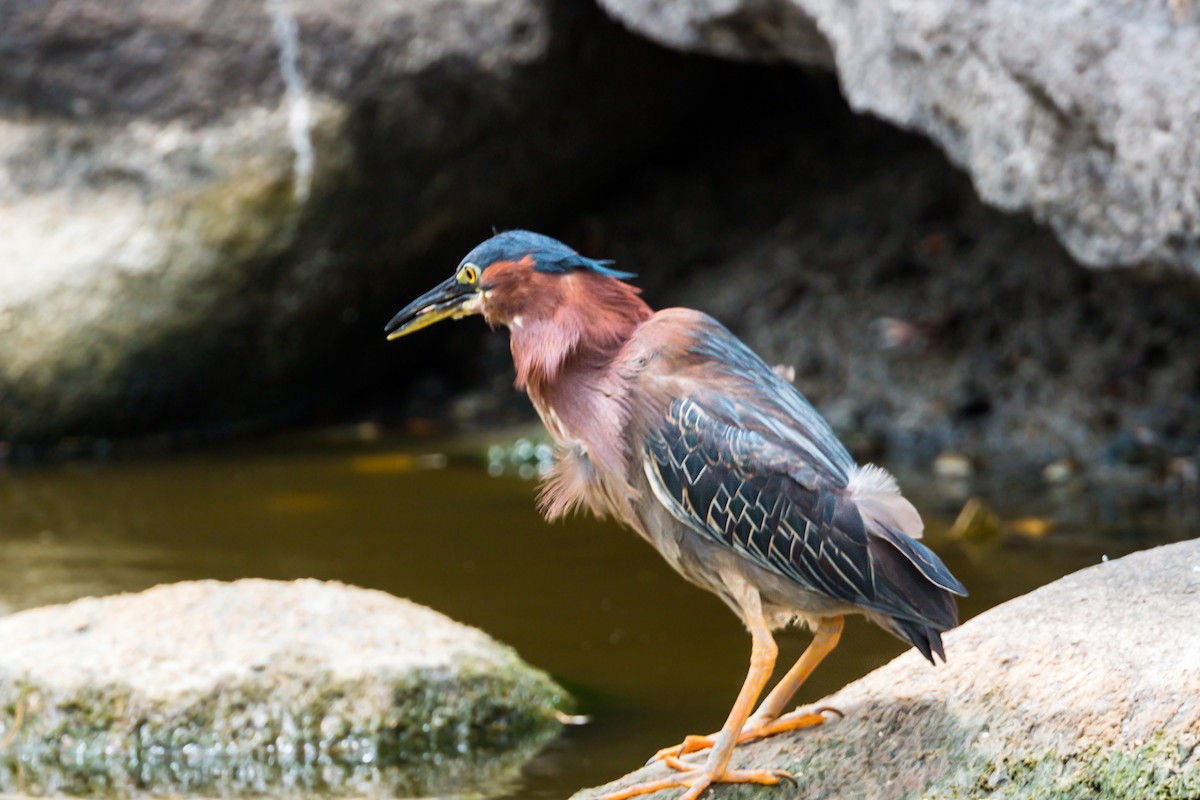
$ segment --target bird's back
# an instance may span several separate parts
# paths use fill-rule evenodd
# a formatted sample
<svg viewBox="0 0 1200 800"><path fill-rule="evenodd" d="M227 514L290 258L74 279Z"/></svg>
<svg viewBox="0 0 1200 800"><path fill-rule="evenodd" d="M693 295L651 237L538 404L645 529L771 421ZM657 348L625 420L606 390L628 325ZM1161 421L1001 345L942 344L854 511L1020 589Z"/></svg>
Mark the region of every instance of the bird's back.
<svg viewBox="0 0 1200 800"><path fill-rule="evenodd" d="M683 573L719 592L719 576L704 574L730 563L728 555L759 582L793 587L791 602L799 614L837 608L860 610L931 657L942 653L940 633L958 623L954 595L966 593L934 553L913 538L921 535L920 517L887 473L876 466L859 467L823 419L805 398L719 323L699 312L668 308L641 325L625 352L629 402L626 446L634 469L643 472L653 498L679 526L698 536L692 563L679 564L680 552L664 553ZM660 549L676 547L671 538L650 532ZM642 524L662 526L661 515L646 513Z"/></svg>

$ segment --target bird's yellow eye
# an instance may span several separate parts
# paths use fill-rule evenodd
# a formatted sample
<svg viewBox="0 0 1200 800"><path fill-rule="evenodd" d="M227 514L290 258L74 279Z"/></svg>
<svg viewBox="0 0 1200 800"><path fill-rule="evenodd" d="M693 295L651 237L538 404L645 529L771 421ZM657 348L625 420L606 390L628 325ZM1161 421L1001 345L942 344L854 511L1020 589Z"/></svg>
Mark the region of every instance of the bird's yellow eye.
<svg viewBox="0 0 1200 800"><path fill-rule="evenodd" d="M479 267L471 262L462 266L457 273L457 279L460 284L467 285L473 285L478 281L479 275Z"/></svg>

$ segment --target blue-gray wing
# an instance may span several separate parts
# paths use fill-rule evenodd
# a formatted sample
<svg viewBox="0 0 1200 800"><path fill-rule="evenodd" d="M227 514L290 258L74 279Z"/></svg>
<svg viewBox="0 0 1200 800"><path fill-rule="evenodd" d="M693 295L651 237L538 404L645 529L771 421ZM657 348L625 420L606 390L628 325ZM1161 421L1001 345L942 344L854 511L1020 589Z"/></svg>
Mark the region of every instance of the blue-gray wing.
<svg viewBox="0 0 1200 800"><path fill-rule="evenodd" d="M956 609L950 593L962 588L930 550L900 533L865 523L842 478L807 459L808 452L773 438L760 420L747 420L745 407L736 422L729 417L727 397L699 393L672 401L660 424L647 441L643 463L655 494L675 518L703 536L810 591L894 617L900 627L916 625L915 632L894 631L919 646L932 636L940 650L936 632L956 625Z"/></svg>
<svg viewBox="0 0 1200 800"><path fill-rule="evenodd" d="M942 651L940 633L958 623L954 595L966 592L936 555L909 535L921 535L920 515L902 496L890 475L875 467L860 468L821 416L797 390L719 323L702 313L677 311L663 321L666 332L654 331L666 345L655 371L643 374L648 388L636 399L662 405L643 405L638 413L642 462L655 497L672 516L700 536L812 592L874 612L872 618L931 658Z"/></svg>
<svg viewBox="0 0 1200 800"><path fill-rule="evenodd" d="M691 398L673 400L662 424L647 443L645 466L656 495L676 518L700 534L735 551L768 570L786 576L803 587L833 598L857 604L873 603L876 595L873 568L867 552L867 534L857 513L847 514L847 504L838 502L840 493L820 471L754 430L730 426Z"/></svg>
<svg viewBox="0 0 1200 800"><path fill-rule="evenodd" d="M702 367L708 387L724 387L730 390L722 393L709 392L698 398L709 411L733 427L752 430L787 451L791 460L803 463L831 483L845 484L856 465L852 457L824 419L798 390L782 378L755 353L717 321L706 315L700 315L703 322L692 343L691 354Z"/></svg>

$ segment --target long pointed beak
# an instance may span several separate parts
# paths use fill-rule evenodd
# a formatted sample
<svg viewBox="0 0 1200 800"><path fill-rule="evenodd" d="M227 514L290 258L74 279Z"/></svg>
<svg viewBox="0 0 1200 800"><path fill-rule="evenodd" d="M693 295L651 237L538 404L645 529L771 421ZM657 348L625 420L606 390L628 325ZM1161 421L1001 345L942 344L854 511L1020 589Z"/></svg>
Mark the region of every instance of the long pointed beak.
<svg viewBox="0 0 1200 800"><path fill-rule="evenodd" d="M429 326L444 319L456 319L480 312L479 303L480 292L476 287L462 284L453 276L415 300L395 315L384 328L389 341Z"/></svg>

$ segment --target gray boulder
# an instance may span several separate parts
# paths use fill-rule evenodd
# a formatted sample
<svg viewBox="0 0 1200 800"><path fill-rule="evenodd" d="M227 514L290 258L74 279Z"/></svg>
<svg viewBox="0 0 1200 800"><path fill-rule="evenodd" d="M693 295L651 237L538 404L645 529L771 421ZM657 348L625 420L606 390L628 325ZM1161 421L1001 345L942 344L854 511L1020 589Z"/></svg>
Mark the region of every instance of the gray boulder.
<svg viewBox="0 0 1200 800"><path fill-rule="evenodd" d="M846 717L807 732L773 738L735 750L735 767L786 769L797 778L798 787L723 787L715 794L721 798L840 798L868 800L987 797L999 800L1100 798L1128 800L1200 798L1200 544L1198 540L1149 550L1083 570L974 618L946 637L947 664L934 668L912 650L820 702L843 710ZM668 774L668 768L654 765L621 779L606 789ZM577 800L600 797L600 789L577 793ZM652 796L661 800L679 794L678 790Z"/></svg>
<svg viewBox="0 0 1200 800"><path fill-rule="evenodd" d="M782 60L834 69L850 105L930 137L971 176L982 199L1004 210L1026 209L1053 229L1079 261L1094 267L1155 261L1200 273L1200 55L1200 14L1192 4L1150 0L1034 4L1013 0L970 6L952 3L914 3L897 0L854 4L835 0L701 0L600 0L602 6L632 29L667 46L740 59Z"/></svg>
<svg viewBox="0 0 1200 800"><path fill-rule="evenodd" d="M320 367L366 327L375 340L386 317L379 297L404 297L455 262L437 249L444 240L475 241L493 225L526 222L610 175L612 162L662 139L689 93L678 89L683 69L586 6L530 0L418 0L414 2L163 0L99 4L82 0L8 0L0 5L0 440L52 440L65 435L157 431L176 423L224 423L287 407L298 386L329 379Z"/></svg>
<svg viewBox="0 0 1200 800"><path fill-rule="evenodd" d="M559 730L559 708L569 700L560 687L492 638L420 606L379 592L311 580L291 582L244 580L233 583L206 581L165 585L141 593L94 598L17 613L0 621L0 788L46 795L154 786L156 791L271 794L313 790L342 794L388 791L419 797L510 783L520 765Z"/></svg>

